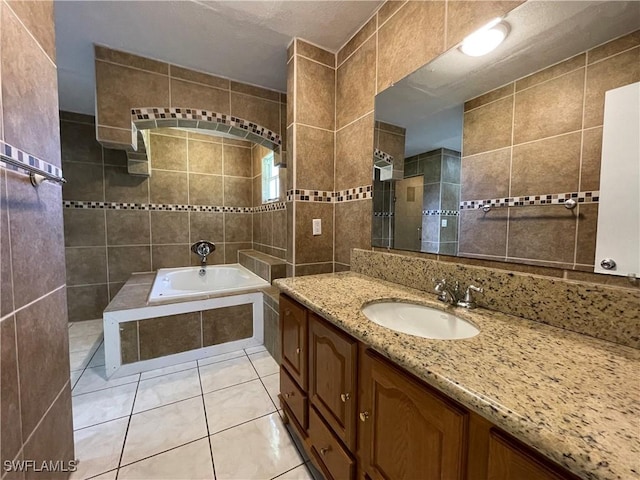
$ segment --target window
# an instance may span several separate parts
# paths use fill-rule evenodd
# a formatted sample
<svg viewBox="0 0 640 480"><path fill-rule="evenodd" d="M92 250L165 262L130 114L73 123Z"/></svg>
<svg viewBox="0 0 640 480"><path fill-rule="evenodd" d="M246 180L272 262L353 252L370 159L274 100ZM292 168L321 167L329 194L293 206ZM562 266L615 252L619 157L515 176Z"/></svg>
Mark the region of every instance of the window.
<svg viewBox="0 0 640 480"><path fill-rule="evenodd" d="M279 200L279 167L274 165L274 153L271 152L262 158L262 203L273 202Z"/></svg>

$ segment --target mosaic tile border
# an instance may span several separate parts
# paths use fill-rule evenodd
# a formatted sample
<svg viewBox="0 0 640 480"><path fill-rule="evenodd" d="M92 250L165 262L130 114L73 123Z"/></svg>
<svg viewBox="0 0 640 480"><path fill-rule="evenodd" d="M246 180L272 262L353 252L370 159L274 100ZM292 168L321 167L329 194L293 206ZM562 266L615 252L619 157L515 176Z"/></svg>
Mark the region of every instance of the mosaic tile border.
<svg viewBox="0 0 640 480"><path fill-rule="evenodd" d="M472 200L460 202L460 210L473 209L479 209L484 206L499 207L539 206L542 205L560 205L564 204L566 200L573 199L579 203L595 203L599 202L599 191L586 191L582 192L573 192L553 194L534 195L477 200Z"/></svg>
<svg viewBox="0 0 640 480"><path fill-rule="evenodd" d="M422 213L423 216L442 216L440 215L449 216L458 216L460 211L456 210L423 210Z"/></svg>
<svg viewBox="0 0 640 480"><path fill-rule="evenodd" d="M389 154L377 148L374 148L374 162L375 166L382 167L392 165L394 162L394 157Z"/></svg>
<svg viewBox="0 0 640 480"><path fill-rule="evenodd" d="M257 213L275 211L286 210L286 202L271 202L273 203L264 204L259 206L253 207L254 213Z"/></svg>
<svg viewBox="0 0 640 480"><path fill-rule="evenodd" d="M141 107L131 109L133 125L139 129L170 127L201 128L202 129L219 131L232 134L238 137L261 144L277 152L282 143L280 135L264 127L249 121L233 116L205 110L188 108L176 108Z"/></svg>
<svg viewBox="0 0 640 480"><path fill-rule="evenodd" d="M297 201L323 203L338 203L350 201L369 199L373 198L373 188L371 184L340 191L330 191L308 190L300 189L292 190L288 190L286 195L287 201Z"/></svg>
<svg viewBox="0 0 640 480"><path fill-rule="evenodd" d="M392 217L394 216L394 212L374 212L373 215L375 217L381 217L385 218Z"/></svg>
<svg viewBox="0 0 640 480"><path fill-rule="evenodd" d="M64 182L63 176L61 168L51 164L39 158L25 152L7 143L0 141L0 153L3 157L7 157L25 166L23 167L9 163L0 158L0 165L6 169L14 171L25 171L29 173L34 173L38 174L40 170L45 176L54 177L50 179L59 182Z"/></svg>
<svg viewBox="0 0 640 480"><path fill-rule="evenodd" d="M214 212L221 213L254 213L281 210L285 210L287 205L283 202L276 202L272 204L257 206L259 207L239 207L219 206L197 205L159 204L145 204L114 202L76 201L70 201L66 200L62 202L64 208L75 209L97 209L120 210L164 211Z"/></svg>

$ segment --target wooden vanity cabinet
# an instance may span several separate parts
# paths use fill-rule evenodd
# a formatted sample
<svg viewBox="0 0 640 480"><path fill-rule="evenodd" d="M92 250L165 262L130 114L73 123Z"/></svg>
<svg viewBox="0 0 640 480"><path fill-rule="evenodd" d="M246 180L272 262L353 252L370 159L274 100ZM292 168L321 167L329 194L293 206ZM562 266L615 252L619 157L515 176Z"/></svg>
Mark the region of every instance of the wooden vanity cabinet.
<svg viewBox="0 0 640 480"><path fill-rule="evenodd" d="M358 345L354 339L342 332L311 312L309 318L309 383L308 394L311 404L315 407L322 417L348 449L355 452L356 442L356 412L357 408L356 397L357 389L356 376Z"/></svg>
<svg viewBox="0 0 640 480"><path fill-rule="evenodd" d="M363 350L360 356L359 429L358 455L361 468L371 480L394 479L412 480L421 478L455 480L465 478L466 435L469 413L449 401L369 350Z"/></svg>
<svg viewBox="0 0 640 480"><path fill-rule="evenodd" d="M307 346L308 310L303 306L288 297L281 295L279 300L281 345L280 390L280 398L287 416L295 422L294 424L300 435L305 436L308 425L308 406L307 387L308 377L307 364L308 356L306 350Z"/></svg>
<svg viewBox="0 0 640 480"><path fill-rule="evenodd" d="M325 320L285 295L280 295L280 314L282 341L282 359L280 375L280 398L285 414L312 461L328 480L439 480L578 480L575 476L502 431L489 421L470 411Z"/></svg>
<svg viewBox="0 0 640 480"><path fill-rule="evenodd" d="M281 295L279 303L281 335L282 355L281 363L291 377L303 391L307 391L307 361L308 357L306 351L307 346L308 310L303 306L288 297Z"/></svg>

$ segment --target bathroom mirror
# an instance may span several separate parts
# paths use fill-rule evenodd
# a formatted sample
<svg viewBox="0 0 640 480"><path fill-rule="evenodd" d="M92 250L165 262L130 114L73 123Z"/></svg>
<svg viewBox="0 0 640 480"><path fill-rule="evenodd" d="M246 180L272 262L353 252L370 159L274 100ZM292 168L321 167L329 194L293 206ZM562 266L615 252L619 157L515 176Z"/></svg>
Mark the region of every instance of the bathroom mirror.
<svg viewBox="0 0 640 480"><path fill-rule="evenodd" d="M373 171L374 189L372 231L372 246L581 270L594 271L604 99L604 92L640 80L639 2L598 1L586 2L547 1L523 3L503 18L510 30L504 42L494 51L478 58L465 55L456 46L376 96Z"/></svg>

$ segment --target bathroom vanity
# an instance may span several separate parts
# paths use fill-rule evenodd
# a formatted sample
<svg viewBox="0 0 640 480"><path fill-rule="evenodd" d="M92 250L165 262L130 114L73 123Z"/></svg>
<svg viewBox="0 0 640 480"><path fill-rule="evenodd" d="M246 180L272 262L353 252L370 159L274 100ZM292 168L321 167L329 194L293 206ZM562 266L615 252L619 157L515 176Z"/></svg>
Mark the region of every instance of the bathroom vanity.
<svg viewBox="0 0 640 480"><path fill-rule="evenodd" d="M638 384L627 380L637 378L640 354L637 350L497 312L446 307L424 292L351 272L284 279L275 282L281 291L280 314L282 340L281 401L287 420L316 465L328 479L548 479L594 479L637 478L640 443L638 436ZM390 299L445 309L474 324L481 331L476 337L460 340L435 340L398 333L369 321L360 310L371 302Z"/></svg>

